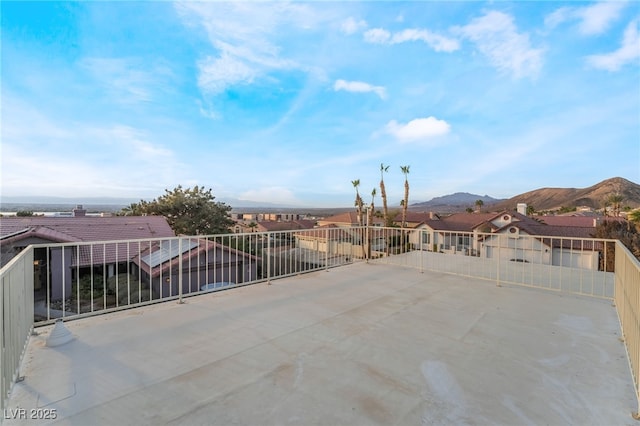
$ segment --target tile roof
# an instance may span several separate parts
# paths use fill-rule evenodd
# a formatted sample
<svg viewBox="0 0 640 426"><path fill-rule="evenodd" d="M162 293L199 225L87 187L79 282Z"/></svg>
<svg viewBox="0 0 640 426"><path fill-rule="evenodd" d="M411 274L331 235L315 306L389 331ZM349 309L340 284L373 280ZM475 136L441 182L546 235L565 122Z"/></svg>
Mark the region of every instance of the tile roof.
<svg viewBox="0 0 640 426"><path fill-rule="evenodd" d="M105 217L84 217L6 217L0 218L0 239L3 244L9 244L30 238L37 238L59 243L88 242L96 242L96 244L78 246L71 249L71 266L85 266L107 264L126 261L144 249L144 244L136 241L117 243L109 243L109 241L175 237L175 234L163 216L127 216Z"/></svg>
<svg viewBox="0 0 640 426"><path fill-rule="evenodd" d="M137 255L130 260L137 265L144 271L154 277L170 274L172 269L178 268L181 257L184 265L189 265L189 259L207 259L206 252L214 250L214 253L223 253L224 262L230 264L241 258L257 261L257 257L244 252L204 238L184 238L186 244L181 255L176 251L174 256L154 266L149 265L145 260L149 258L150 254L156 253L162 249L161 244L165 242L156 241L150 244L146 247ZM221 262L220 258L214 259L210 257L209 262ZM178 244L177 238L172 244ZM230 260L232 255L234 260Z"/></svg>
<svg viewBox="0 0 640 426"><path fill-rule="evenodd" d="M293 221L285 221L281 222L271 221L262 221L258 222L259 229L269 232L272 231L283 231L292 230L311 229L315 227L316 221L312 220L295 220Z"/></svg>
<svg viewBox="0 0 640 426"><path fill-rule="evenodd" d="M18 241L27 237L36 236L56 242L77 242L108 241L130 239L159 238L171 237L176 236L163 216L127 216L105 217L86 217L6 217L0 218L0 239L14 241ZM19 234L15 234L20 231L25 231Z"/></svg>

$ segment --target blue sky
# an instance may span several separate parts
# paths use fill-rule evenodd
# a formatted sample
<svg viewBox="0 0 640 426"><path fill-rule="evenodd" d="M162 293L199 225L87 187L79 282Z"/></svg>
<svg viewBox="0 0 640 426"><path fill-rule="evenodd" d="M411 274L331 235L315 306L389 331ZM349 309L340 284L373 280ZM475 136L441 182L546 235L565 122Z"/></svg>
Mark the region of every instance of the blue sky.
<svg viewBox="0 0 640 426"><path fill-rule="evenodd" d="M384 177L390 204L397 205L403 196L404 177L399 166L410 165L410 203L456 192L468 192L501 198L544 187L587 187L616 175L640 183L640 2L252 2L248 3L194 2L2 2L2 115L1 174L3 196L120 197L151 199L178 185L211 187L217 198L311 206L352 206L354 179L360 179L365 202L380 179L380 163L391 166Z"/></svg>

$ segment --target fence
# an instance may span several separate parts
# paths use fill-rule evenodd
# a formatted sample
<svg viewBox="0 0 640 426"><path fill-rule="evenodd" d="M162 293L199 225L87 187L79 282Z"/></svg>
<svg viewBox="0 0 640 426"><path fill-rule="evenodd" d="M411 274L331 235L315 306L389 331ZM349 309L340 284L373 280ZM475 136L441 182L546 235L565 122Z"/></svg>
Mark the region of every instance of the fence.
<svg viewBox="0 0 640 426"><path fill-rule="evenodd" d="M20 364L34 324L33 315L34 302L33 297L33 251L31 247L27 247L16 257L0 270L0 369L0 409L4 413L6 398L11 387L18 378Z"/></svg>
<svg viewBox="0 0 640 426"><path fill-rule="evenodd" d="M58 318L76 318L217 291L335 267L359 261L398 265L495 281L499 285L506 284L521 285L615 300L624 334L637 392L640 363L640 267L637 260L618 242L611 240L482 233L442 232L374 227L351 227L347 228L318 228L310 230L181 237L158 239L52 244L30 246L18 253L1 271L0 311L1 319L2 409L8 391L17 378L20 360L34 324L47 324Z"/></svg>
<svg viewBox="0 0 640 426"><path fill-rule="evenodd" d="M622 328L623 337L634 381L634 385L640 408L640 262L629 251L625 246L618 241L615 245L615 303ZM634 416L638 419L638 413Z"/></svg>

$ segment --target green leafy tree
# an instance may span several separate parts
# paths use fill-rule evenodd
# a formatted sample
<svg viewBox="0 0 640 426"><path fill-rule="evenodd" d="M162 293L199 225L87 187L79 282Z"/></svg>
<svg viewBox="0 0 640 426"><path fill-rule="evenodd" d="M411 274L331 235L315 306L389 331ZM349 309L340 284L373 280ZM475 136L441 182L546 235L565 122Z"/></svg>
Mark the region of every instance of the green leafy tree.
<svg viewBox="0 0 640 426"><path fill-rule="evenodd" d="M480 211L484 204L484 202L480 199L479 199L475 201L475 204L478 212Z"/></svg>
<svg viewBox="0 0 640 426"><path fill-rule="evenodd" d="M230 219L229 214L231 207L221 202L216 202L211 189L205 190L204 186L200 187L196 185L192 188L184 189L180 185L171 191L165 189L165 194L149 202L142 200L138 203L133 203L122 210L121 215L159 215L164 216L175 233L179 235L203 235L227 233L234 222Z"/></svg>
<svg viewBox="0 0 640 426"><path fill-rule="evenodd" d="M597 226L593 235L594 238L616 239L626 246L633 255L640 259L640 234L637 227L631 226L621 221L613 220L606 220ZM605 247L606 256L601 259L602 263L606 257L607 265L602 265L605 271L613 271L615 263L614 253L615 255L614 245L606 242Z"/></svg>
<svg viewBox="0 0 640 426"><path fill-rule="evenodd" d="M526 215L528 216L532 216L536 211L533 205L528 205L526 209Z"/></svg>
<svg viewBox="0 0 640 426"><path fill-rule="evenodd" d="M33 211L29 211L21 210L16 212L16 216L21 217L30 217L34 216L34 212Z"/></svg>

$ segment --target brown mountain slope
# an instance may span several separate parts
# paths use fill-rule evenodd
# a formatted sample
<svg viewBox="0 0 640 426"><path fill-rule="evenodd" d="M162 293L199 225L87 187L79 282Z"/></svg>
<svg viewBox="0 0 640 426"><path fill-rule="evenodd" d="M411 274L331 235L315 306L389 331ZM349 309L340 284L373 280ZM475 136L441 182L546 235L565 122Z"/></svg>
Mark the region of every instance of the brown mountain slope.
<svg viewBox="0 0 640 426"><path fill-rule="evenodd" d="M586 206L598 209L603 207L605 200L613 194L619 194L623 196L622 206L629 206L633 208L640 207L640 185L619 177L615 177L601 182L590 187L582 189L572 188L543 188L527 192L490 206L494 211L515 209L518 203L525 203L529 206L533 206L537 211L558 209L562 207L571 207Z"/></svg>

